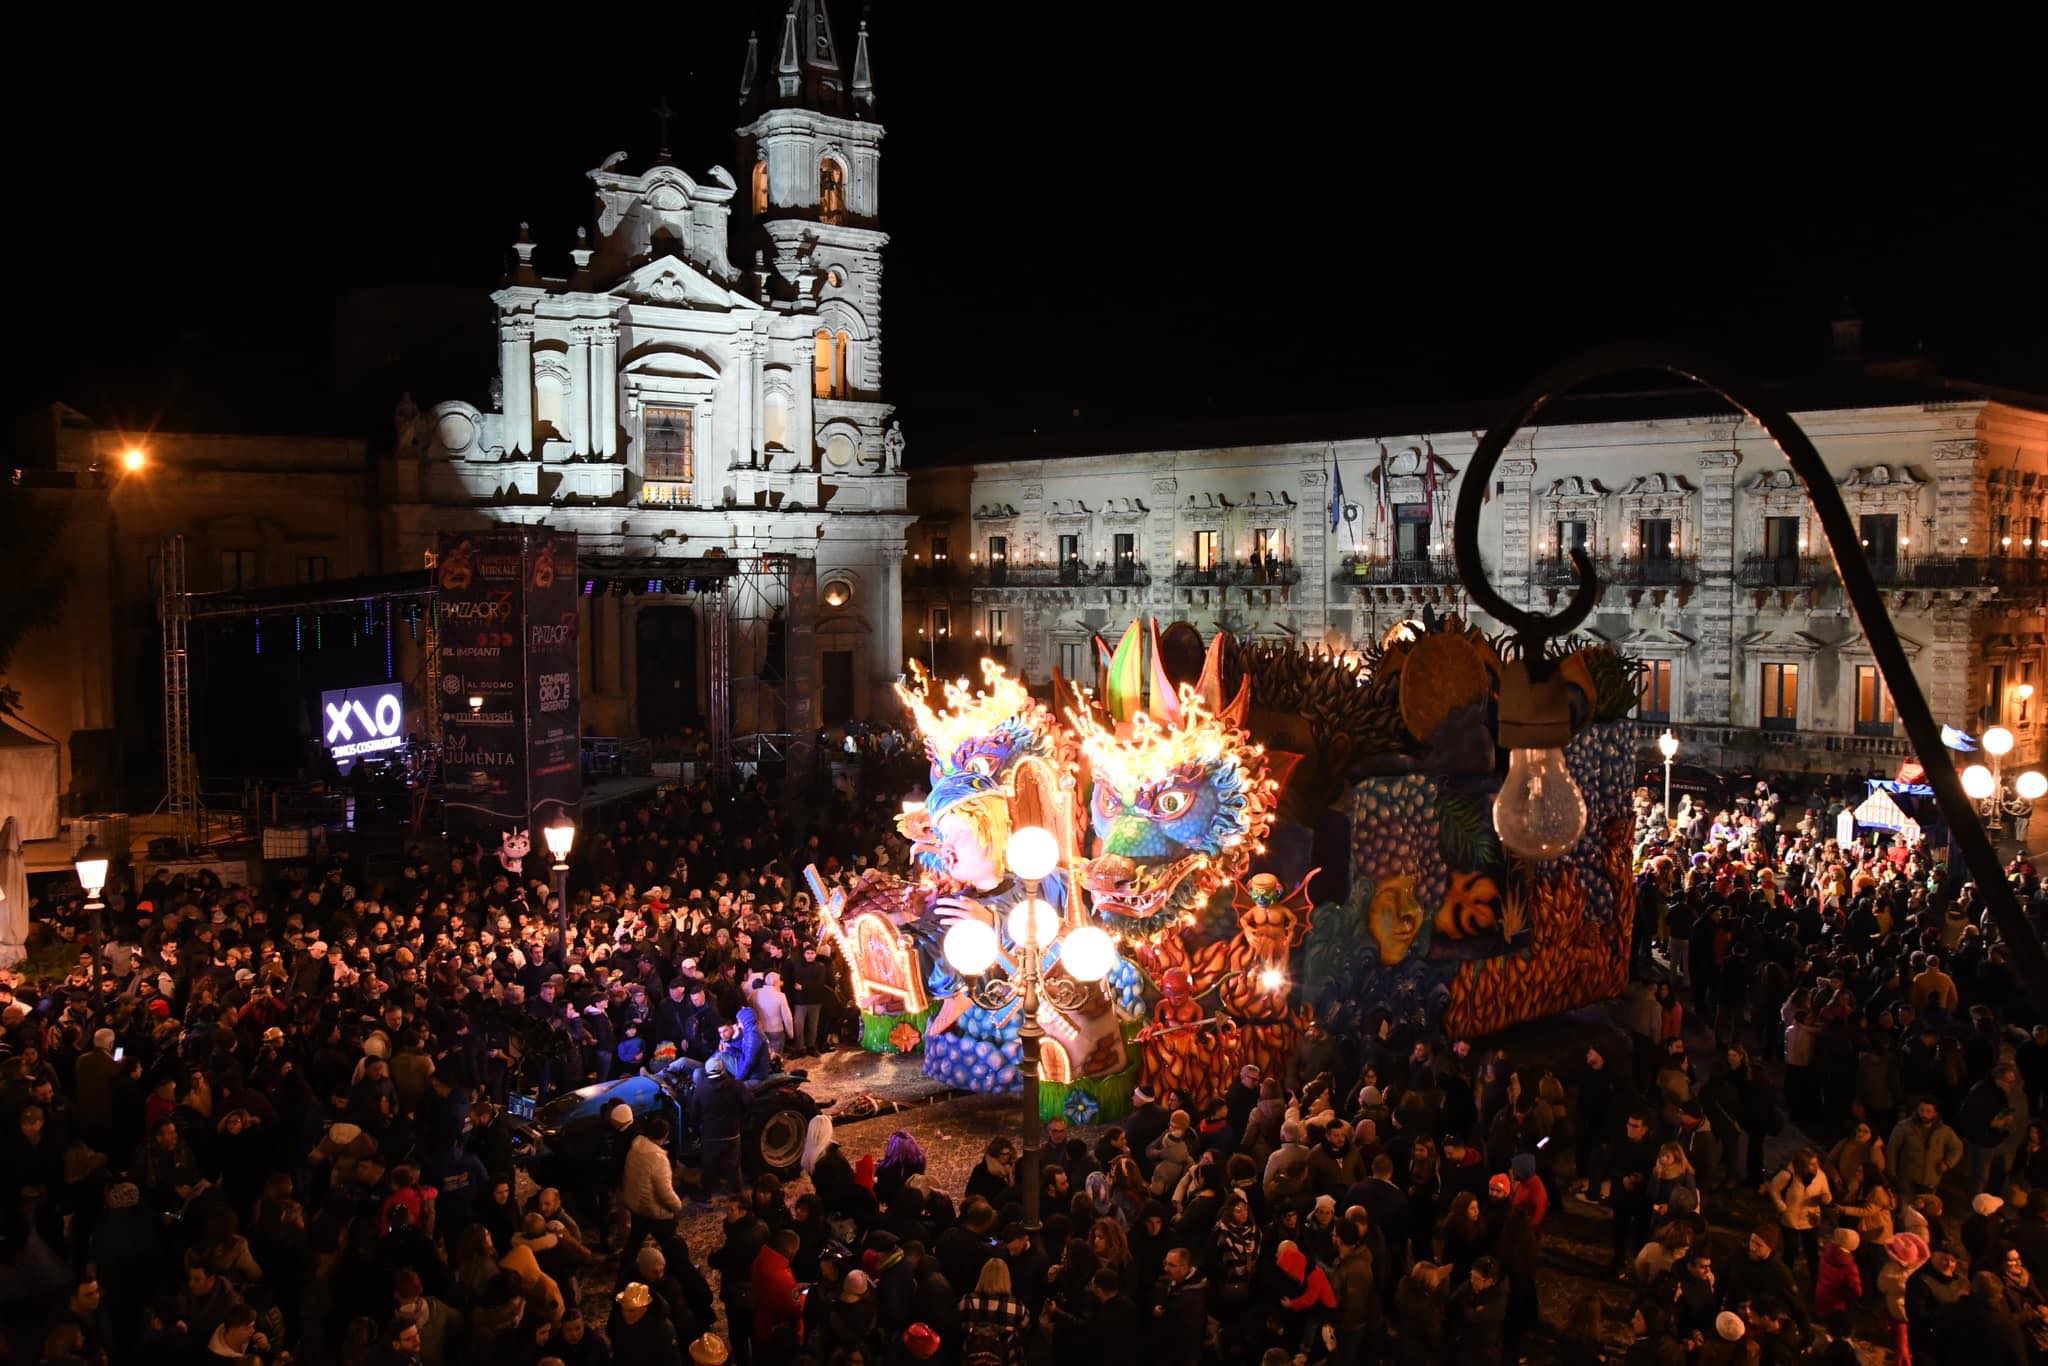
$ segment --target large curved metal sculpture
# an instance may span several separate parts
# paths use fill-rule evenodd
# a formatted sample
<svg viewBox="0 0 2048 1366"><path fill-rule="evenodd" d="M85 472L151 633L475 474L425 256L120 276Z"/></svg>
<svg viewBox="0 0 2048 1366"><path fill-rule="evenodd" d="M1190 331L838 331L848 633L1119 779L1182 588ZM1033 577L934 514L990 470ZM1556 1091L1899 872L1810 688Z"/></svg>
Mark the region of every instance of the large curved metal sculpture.
<svg viewBox="0 0 2048 1366"><path fill-rule="evenodd" d="M1805 487L1850 604L1952 834L2010 952L2015 969L2037 999L2048 999L2048 956L2004 875L1996 850L1942 745L1941 730L1914 676L1862 548L1859 534L1820 453L1789 413L1719 366L1656 343L1623 343L1588 351L1545 372L1515 400L1510 411L1483 436L1460 483L1454 526L1454 551L1461 581L1477 606L1514 630L1523 641L1525 657L1539 657L1541 640L1571 632L1591 614L1602 589L1583 549L1570 552L1577 586L1570 602L1557 614L1533 612L1508 603L1490 584L1479 552L1478 526L1483 495L1510 440L1560 394L1608 374L1648 370L1668 372L1717 393L1763 428Z"/></svg>

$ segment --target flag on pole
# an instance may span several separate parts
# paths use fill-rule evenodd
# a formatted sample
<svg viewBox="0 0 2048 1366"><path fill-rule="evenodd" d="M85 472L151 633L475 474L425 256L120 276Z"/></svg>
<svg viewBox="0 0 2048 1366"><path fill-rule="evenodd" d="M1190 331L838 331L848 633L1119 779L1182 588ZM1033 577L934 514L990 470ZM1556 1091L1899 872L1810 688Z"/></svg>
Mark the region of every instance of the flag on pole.
<svg viewBox="0 0 2048 1366"><path fill-rule="evenodd" d="M1424 456L1424 483L1426 514L1433 525L1436 511L1437 483L1433 445L1426 440Z"/></svg>
<svg viewBox="0 0 2048 1366"><path fill-rule="evenodd" d="M1383 441L1380 445L1380 456L1377 474L1377 522L1383 526L1387 518L1388 486L1388 451Z"/></svg>
<svg viewBox="0 0 2048 1366"><path fill-rule="evenodd" d="M1330 533L1334 534L1338 528L1342 517L1343 505L1343 488L1341 480L1341 465L1335 462L1333 454L1331 470L1331 492L1328 512Z"/></svg>

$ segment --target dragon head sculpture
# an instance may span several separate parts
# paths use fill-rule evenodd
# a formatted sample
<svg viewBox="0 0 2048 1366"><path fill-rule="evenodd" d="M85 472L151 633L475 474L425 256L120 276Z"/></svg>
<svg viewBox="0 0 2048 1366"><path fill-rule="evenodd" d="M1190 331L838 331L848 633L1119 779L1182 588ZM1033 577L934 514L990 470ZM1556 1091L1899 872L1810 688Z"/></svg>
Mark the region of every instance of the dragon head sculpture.
<svg viewBox="0 0 2048 1366"><path fill-rule="evenodd" d="M1106 666L1106 680L1094 705L1070 713L1092 778L1089 806L1094 851L1081 873L1097 919L1126 938L1152 938L1194 914L1217 889L1242 874L1268 830L1277 785L1270 777L1266 754L1242 729L1250 694L1245 686L1228 706L1220 706L1222 638L1210 650L1199 685L1174 687L1159 662L1156 622L1147 627L1153 644L1149 706L1139 706L1141 624L1134 621Z"/></svg>
<svg viewBox="0 0 2048 1366"><path fill-rule="evenodd" d="M913 856L927 870L951 877L965 868L992 864L998 871L1009 832L1026 825L1042 825L1072 843L1060 796L1060 774L1072 771L1072 740L1058 725L1052 711L993 660L981 660L982 689L973 689L965 678L940 684L913 662L910 688L899 683L896 690L923 738L930 765L930 791L921 807L908 806L898 820L899 830L911 841Z"/></svg>

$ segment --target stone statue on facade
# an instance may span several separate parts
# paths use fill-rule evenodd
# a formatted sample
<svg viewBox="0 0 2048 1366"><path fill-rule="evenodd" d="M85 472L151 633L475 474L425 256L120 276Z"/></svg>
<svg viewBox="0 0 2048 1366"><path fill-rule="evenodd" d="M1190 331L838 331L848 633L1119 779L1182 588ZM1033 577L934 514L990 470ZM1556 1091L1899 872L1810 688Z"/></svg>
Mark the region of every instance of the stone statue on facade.
<svg viewBox="0 0 2048 1366"><path fill-rule="evenodd" d="M887 426L884 437L885 467L888 472L900 472L902 468L905 440L899 421L893 421Z"/></svg>

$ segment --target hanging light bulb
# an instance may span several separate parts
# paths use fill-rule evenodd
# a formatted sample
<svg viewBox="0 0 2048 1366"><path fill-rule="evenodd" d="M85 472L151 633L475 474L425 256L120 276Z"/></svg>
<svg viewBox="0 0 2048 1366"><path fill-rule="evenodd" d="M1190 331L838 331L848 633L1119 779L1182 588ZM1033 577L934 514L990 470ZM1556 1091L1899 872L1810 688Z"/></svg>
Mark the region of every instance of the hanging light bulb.
<svg viewBox="0 0 2048 1366"><path fill-rule="evenodd" d="M1508 774L1494 804L1494 822L1504 848L1512 854L1538 861L1556 860L1569 851L1583 833L1587 819L1587 805L1564 761L1563 748L1571 739L1569 690L1553 668L1545 667L1543 677L1534 677L1527 660L1517 660L1504 670L1499 705L1499 744L1511 752Z"/></svg>

